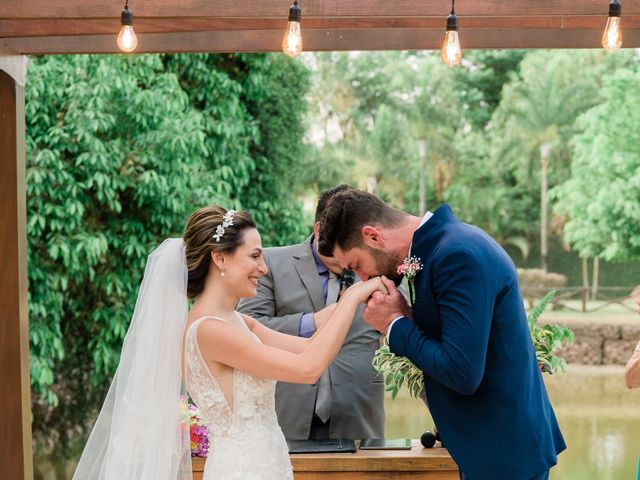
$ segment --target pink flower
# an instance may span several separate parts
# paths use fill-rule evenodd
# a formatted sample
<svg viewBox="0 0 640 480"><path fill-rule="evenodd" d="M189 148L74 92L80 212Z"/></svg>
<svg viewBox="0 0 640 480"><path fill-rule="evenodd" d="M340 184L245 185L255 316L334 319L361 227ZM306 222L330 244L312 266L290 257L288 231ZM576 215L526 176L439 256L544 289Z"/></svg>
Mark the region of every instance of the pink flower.
<svg viewBox="0 0 640 480"><path fill-rule="evenodd" d="M191 456L207 457L209 449L209 431L202 421L197 406L190 404L188 409L189 415L189 428L191 448Z"/></svg>
<svg viewBox="0 0 640 480"><path fill-rule="evenodd" d="M422 269L423 265L418 257L411 256L404 259L402 264L397 267L397 273L403 276L407 279L409 286L410 301L413 304L415 300L414 282L417 275Z"/></svg>
<svg viewBox="0 0 640 480"><path fill-rule="evenodd" d="M419 258L412 256L404 259L402 264L397 267L397 273L405 277L409 282L414 281L416 276L418 272L422 270L423 266Z"/></svg>

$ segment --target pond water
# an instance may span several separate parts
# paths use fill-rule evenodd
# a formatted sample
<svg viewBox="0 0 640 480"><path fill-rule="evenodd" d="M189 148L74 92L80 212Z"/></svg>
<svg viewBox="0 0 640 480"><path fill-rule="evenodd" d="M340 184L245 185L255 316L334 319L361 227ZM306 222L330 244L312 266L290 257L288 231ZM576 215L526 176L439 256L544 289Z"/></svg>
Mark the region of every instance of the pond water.
<svg viewBox="0 0 640 480"><path fill-rule="evenodd" d="M568 447L559 457L558 465L552 469L550 480L635 480L640 444L640 390L628 391L623 382L623 366L603 366L597 367L570 365L567 374L545 375L545 382ZM394 401L387 397L385 408L387 413L386 434L388 438L418 438L426 430L433 430L433 422L423 403L402 394ZM36 457L36 480L64 480L71 479L76 459L52 463L49 459Z"/></svg>
<svg viewBox="0 0 640 480"><path fill-rule="evenodd" d="M624 386L622 366L593 366L570 365L567 374L545 375L545 382L555 411L568 447L559 457L557 466L551 470L550 480L635 480L640 450L640 390L630 391ZM433 422L422 402L403 395L393 401L387 399L385 408L387 413L386 436L390 438L399 437L417 438L426 430L433 430Z"/></svg>

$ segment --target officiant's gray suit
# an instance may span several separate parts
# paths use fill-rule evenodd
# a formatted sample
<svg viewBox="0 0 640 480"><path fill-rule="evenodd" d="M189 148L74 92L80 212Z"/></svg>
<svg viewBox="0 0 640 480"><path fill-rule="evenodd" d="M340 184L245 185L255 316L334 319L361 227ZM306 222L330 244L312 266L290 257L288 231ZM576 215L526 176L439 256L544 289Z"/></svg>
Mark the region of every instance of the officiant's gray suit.
<svg viewBox="0 0 640 480"><path fill-rule="evenodd" d="M362 319L363 305L358 311L340 352L329 368L331 387L331 407L329 433L330 438L384 438L384 389L382 376L373 369L371 362L380 340L379 333L369 327ZM321 281L312 251L311 242L312 236L299 245L265 249L264 256L270 272L260 279L256 297L241 300L238 310L249 315L275 330L292 335L299 335L301 318L304 313L317 312L326 306ZM276 409L279 422L286 437L290 439L309 439L314 412L317 384L312 385L278 382L276 389Z"/></svg>

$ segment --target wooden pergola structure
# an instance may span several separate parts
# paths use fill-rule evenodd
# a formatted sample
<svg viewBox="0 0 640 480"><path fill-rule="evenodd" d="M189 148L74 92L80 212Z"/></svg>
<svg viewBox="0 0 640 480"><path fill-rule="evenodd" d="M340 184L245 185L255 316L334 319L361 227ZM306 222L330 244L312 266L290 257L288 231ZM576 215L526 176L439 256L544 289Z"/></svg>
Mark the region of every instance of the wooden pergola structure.
<svg viewBox="0 0 640 480"><path fill-rule="evenodd" d="M16 2L2 1L0 7L0 383L3 393L0 397L0 462L2 477L14 480L32 478L31 428L28 336L24 86L26 78L26 55L76 53L119 53L115 41L124 0L31 0ZM263 0L254 2L235 0L129 0L139 40L137 52L279 52L291 0ZM450 0L301 0L304 48L308 51L439 49L443 36L446 17L451 7ZM459 17L460 36L463 49L518 48L600 48L600 41L607 18L608 0L458 0L456 11ZM624 47L640 47L640 0L623 0Z"/></svg>

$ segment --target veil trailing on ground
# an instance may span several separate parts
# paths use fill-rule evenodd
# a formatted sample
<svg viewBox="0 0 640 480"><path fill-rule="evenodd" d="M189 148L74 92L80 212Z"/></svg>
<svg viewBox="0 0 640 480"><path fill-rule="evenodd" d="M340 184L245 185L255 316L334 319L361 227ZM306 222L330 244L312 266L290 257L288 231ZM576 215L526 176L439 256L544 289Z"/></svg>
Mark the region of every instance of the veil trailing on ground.
<svg viewBox="0 0 640 480"><path fill-rule="evenodd" d="M181 361L183 331L188 313L186 260L183 239L166 239L149 257L131 323L124 341L120 362L101 411L78 464L73 480L192 480L189 433L186 410L181 403L185 393L182 376Z"/></svg>

